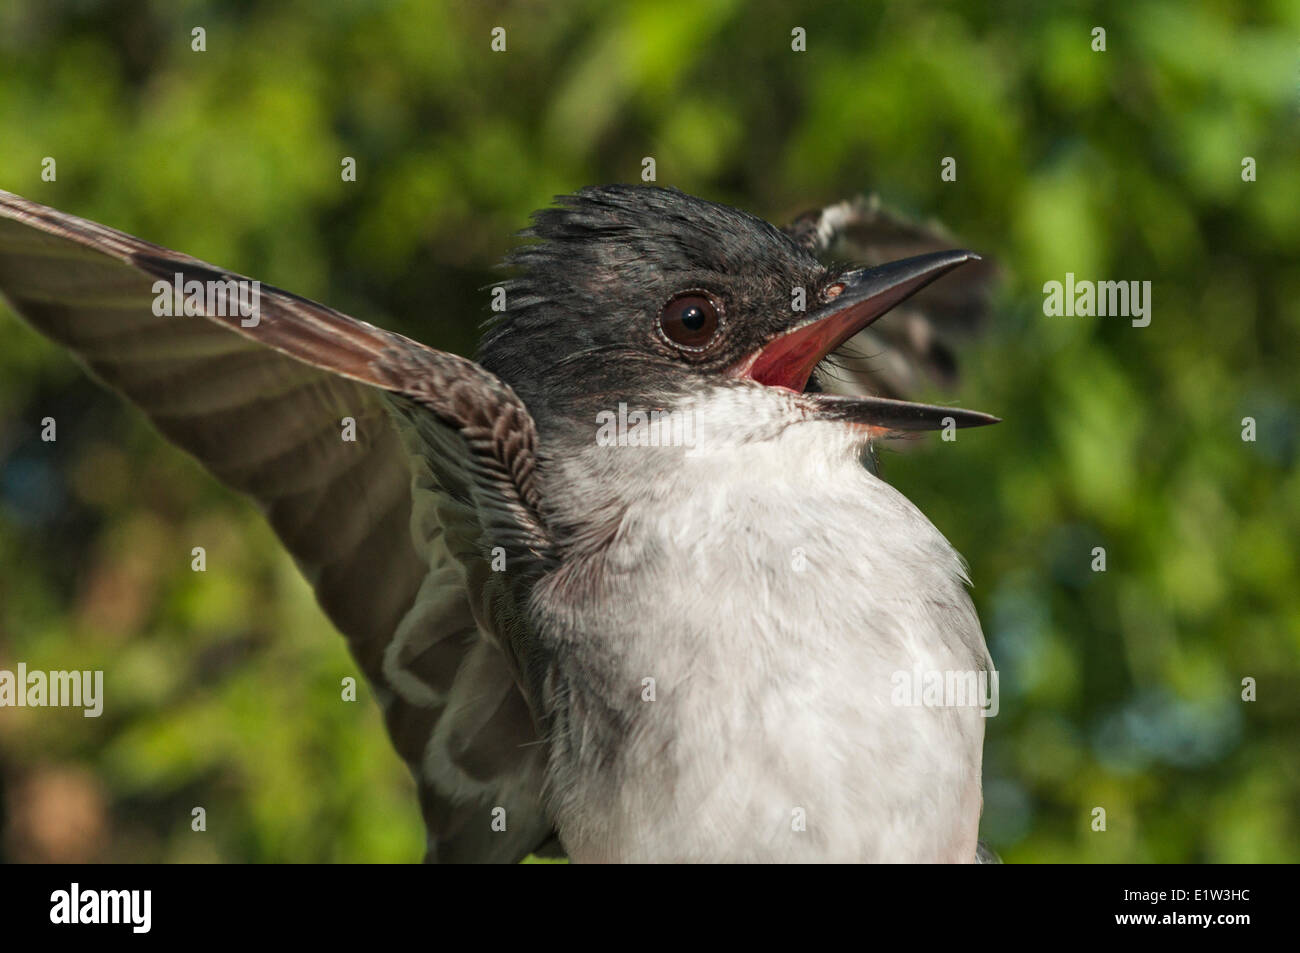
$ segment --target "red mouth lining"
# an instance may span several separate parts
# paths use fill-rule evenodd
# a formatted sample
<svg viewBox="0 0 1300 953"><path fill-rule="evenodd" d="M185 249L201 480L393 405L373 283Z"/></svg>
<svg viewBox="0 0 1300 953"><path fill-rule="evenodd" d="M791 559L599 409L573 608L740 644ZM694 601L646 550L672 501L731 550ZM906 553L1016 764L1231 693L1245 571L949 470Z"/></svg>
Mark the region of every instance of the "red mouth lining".
<svg viewBox="0 0 1300 953"><path fill-rule="evenodd" d="M756 353L739 372L760 384L803 392L814 369L822 360L871 322L865 308L851 308L785 334L770 342Z"/></svg>

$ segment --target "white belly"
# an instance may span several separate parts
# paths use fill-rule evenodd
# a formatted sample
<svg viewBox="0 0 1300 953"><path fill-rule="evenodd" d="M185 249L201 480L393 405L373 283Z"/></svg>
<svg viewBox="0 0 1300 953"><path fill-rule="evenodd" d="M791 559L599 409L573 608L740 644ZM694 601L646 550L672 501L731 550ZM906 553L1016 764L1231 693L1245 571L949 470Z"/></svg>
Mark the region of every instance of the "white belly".
<svg viewBox="0 0 1300 953"><path fill-rule="evenodd" d="M983 725L980 708L899 704L900 673L981 671L991 668L957 554L919 511L840 448L810 427L791 428L790 437L684 460L671 479L658 478L624 508L616 540L584 561L573 562L543 586L546 604L564 607L545 628L556 661L551 684L564 713L554 733L550 780L562 841L577 861L973 861L976 852ZM593 591L578 580L601 579Z"/></svg>

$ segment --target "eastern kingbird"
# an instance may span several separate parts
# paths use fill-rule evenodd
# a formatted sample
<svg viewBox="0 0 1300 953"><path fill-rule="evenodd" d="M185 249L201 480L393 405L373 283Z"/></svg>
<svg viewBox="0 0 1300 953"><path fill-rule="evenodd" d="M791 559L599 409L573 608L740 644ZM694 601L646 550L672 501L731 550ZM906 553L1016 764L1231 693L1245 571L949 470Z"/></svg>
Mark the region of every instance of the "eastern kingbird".
<svg viewBox="0 0 1300 953"><path fill-rule="evenodd" d="M488 329L475 363L119 232L0 191L0 291L35 328L68 347L98 377L142 408L164 435L261 506L374 687L395 745L418 782L431 861L514 861L542 847L581 861L975 861L984 719L980 705L913 689L992 671L961 558L920 511L873 472L872 441L900 432L994 423L988 415L866 393L856 384L896 380L894 371L835 370L846 343L896 304L976 255L942 250L868 267L825 266L819 258L867 207L838 205L781 230L745 212L660 187L589 187L536 214L530 238L507 259L517 275L493 292L506 307ZM902 350L932 348L913 332Z"/></svg>

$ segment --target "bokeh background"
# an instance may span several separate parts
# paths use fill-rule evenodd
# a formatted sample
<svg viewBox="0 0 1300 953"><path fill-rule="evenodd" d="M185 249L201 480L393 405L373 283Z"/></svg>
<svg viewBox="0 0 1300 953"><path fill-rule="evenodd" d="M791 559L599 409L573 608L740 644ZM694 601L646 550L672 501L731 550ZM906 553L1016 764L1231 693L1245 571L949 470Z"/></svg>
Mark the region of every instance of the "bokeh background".
<svg viewBox="0 0 1300 953"><path fill-rule="evenodd" d="M0 5L0 186L262 279L444 348L471 354L498 260L531 210L585 184L639 180L642 156L655 156L659 181L778 220L863 190L912 215L941 219L966 245L998 257L1006 277L985 335L964 353L960 402L1004 416L1001 426L884 457L885 474L923 508L970 561L978 605L1002 679L1002 713L988 724L983 835L1009 861L1294 861L1300 859L1300 477L1296 476L1300 282L1300 7L1296 2L897 3L674 0L494 3L21 0ZM103 718L50 709L0 709L0 856L8 860L407 861L421 857L423 836L411 785L368 697L341 703L338 681L355 667L254 508L222 488L56 349L0 307L0 668L105 669L110 697ZM1153 321L1044 317L1042 284L1065 276L1153 282ZM189 571L192 539L210 539L206 574ZM59 420L57 444L38 440L43 416ZM207 808L208 832L190 833L192 806ZM342 157L357 159L357 182L340 181ZM1090 571L1094 546L1107 548L1107 572ZM957 181L940 181L942 157L957 159ZM506 28L507 52L489 50L494 26ZM1242 678L1258 680L1258 701L1241 701ZM57 182L39 178L44 156L56 157ZM807 52L791 52L792 28L807 30ZM1107 832L1091 831L1093 808L1106 808ZM207 52L191 51L192 28L205 28ZM1242 181L1245 156L1256 159L1257 182ZM1241 440L1246 416L1257 419L1257 440ZM1106 29L1106 52L1091 49L1096 26Z"/></svg>

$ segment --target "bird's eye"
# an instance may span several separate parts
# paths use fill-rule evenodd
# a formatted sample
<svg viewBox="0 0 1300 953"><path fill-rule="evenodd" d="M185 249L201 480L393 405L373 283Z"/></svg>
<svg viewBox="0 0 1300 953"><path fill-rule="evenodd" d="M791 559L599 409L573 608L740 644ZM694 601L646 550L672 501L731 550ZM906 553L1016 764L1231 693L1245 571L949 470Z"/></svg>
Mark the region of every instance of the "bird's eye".
<svg viewBox="0 0 1300 953"><path fill-rule="evenodd" d="M664 337L678 349L695 351L702 350L712 342L719 331L721 306L708 293L700 291L690 291L676 295L662 309L659 316L659 327Z"/></svg>

